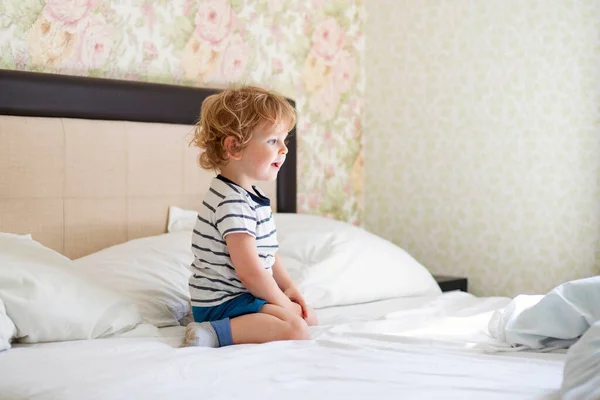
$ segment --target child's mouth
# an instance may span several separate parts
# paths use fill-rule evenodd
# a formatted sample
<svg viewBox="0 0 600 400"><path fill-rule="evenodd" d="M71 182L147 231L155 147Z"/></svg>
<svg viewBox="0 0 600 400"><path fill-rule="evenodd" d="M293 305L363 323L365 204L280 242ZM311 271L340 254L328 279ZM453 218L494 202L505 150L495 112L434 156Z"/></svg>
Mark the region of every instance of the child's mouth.
<svg viewBox="0 0 600 400"><path fill-rule="evenodd" d="M278 169L280 168L282 163L277 162L273 162L275 163L272 163L272 167L273 166Z"/></svg>

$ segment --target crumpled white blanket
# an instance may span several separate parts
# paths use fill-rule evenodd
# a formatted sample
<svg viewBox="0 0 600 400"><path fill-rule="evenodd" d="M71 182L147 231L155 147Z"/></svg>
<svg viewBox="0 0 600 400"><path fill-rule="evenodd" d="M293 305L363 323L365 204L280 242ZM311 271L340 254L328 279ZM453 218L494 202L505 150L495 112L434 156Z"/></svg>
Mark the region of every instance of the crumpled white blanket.
<svg viewBox="0 0 600 400"><path fill-rule="evenodd" d="M488 325L491 336L509 344L513 350L528 349L547 349L567 348L574 344L596 321L600 320L600 276L567 282L558 286L545 295L520 295L514 298L505 309L494 313ZM498 351L504 350L498 347Z"/></svg>
<svg viewBox="0 0 600 400"><path fill-rule="evenodd" d="M569 349L564 367L563 380L561 387L561 399L566 400L593 399L600 399L600 321L598 321L584 334L578 342Z"/></svg>

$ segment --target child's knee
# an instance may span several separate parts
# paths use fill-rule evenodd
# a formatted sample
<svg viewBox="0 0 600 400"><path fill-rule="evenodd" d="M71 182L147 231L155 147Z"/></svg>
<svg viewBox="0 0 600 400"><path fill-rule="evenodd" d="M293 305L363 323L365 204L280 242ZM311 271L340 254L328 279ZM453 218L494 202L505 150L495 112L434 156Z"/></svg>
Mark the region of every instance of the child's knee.
<svg viewBox="0 0 600 400"><path fill-rule="evenodd" d="M310 332L308 326L305 321L300 318L293 318L292 320L288 321L286 325L287 325L286 329L284 333L284 340L310 340Z"/></svg>

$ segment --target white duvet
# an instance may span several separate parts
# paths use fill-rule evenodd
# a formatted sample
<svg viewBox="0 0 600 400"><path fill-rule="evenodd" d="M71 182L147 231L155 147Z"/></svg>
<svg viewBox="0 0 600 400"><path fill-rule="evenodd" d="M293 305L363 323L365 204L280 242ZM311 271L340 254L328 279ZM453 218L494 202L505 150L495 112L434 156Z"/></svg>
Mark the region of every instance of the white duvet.
<svg viewBox="0 0 600 400"><path fill-rule="evenodd" d="M563 399L571 400L586 399L600 399L600 275L561 284L544 296L518 296L503 310L495 312L489 324L490 333L495 338L516 349L569 348L564 368L564 377L561 390Z"/></svg>
<svg viewBox="0 0 600 400"><path fill-rule="evenodd" d="M556 398L561 383L564 354L514 353L489 354L480 346L495 342L487 333L487 322L494 311L505 306L509 300L500 298L478 299L465 293L448 293L430 298L411 298L320 310L319 316L323 326L313 328L313 340L304 342L281 342L262 345L243 345L219 349L197 348L177 348L182 341L183 327L157 329L147 324L117 338L18 346L0 354L0 398L67 399L234 399L357 399L361 398L446 399L527 399Z"/></svg>
<svg viewBox="0 0 600 400"><path fill-rule="evenodd" d="M600 275L589 278L571 281L560 285L555 288L546 295L531 296L525 295L519 295L503 310L495 313L489 324L490 333L497 339L514 347L541 349L547 347L569 347L596 322L600 320Z"/></svg>
<svg viewBox="0 0 600 400"><path fill-rule="evenodd" d="M564 378L561 390L564 400L593 399L600 399L600 321L598 321L585 333L577 343L570 348L567 354L564 371Z"/></svg>

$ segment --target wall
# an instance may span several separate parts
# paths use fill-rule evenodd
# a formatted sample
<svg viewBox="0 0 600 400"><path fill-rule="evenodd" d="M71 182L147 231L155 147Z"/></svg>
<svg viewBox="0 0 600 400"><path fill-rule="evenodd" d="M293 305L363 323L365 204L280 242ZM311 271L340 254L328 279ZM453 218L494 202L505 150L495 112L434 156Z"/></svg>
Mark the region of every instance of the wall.
<svg viewBox="0 0 600 400"><path fill-rule="evenodd" d="M543 293L562 281L600 273L600 1L553 0L507 0L503 1L467 0L382 0L366 3L366 79L365 151L366 191L365 227L401 245L434 272L468 276L474 293L481 295L514 295L520 293Z"/></svg>
<svg viewBox="0 0 600 400"><path fill-rule="evenodd" d="M299 179L298 198L300 211L329 215L338 219L360 223L363 211L363 174L362 135L360 121L364 84L361 65L363 53L363 0L261 0L3 0L0 4L0 68L214 87L221 87L229 83L253 83L274 89L296 100L300 117L297 129L299 145Z"/></svg>
<svg viewBox="0 0 600 400"><path fill-rule="evenodd" d="M401 245L434 272L467 275L475 293L485 295L542 292L563 281L600 272L600 120L599 115L600 93L600 2L568 0L545 1L379 0L362 4L362 0L216 0L212 1L172 0L7 0L0 2L0 68L218 87L230 82L255 83L271 87L296 100L299 113L299 209L357 223L364 218L365 227ZM361 115L364 108L366 179L363 170ZM363 7L369 17L363 30ZM367 36L366 54L363 33Z"/></svg>

